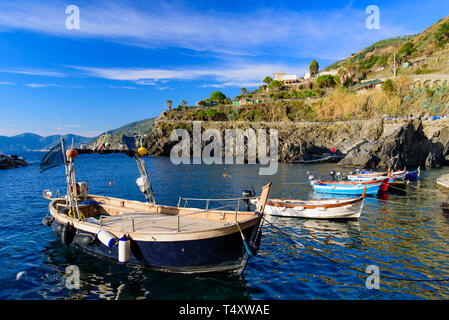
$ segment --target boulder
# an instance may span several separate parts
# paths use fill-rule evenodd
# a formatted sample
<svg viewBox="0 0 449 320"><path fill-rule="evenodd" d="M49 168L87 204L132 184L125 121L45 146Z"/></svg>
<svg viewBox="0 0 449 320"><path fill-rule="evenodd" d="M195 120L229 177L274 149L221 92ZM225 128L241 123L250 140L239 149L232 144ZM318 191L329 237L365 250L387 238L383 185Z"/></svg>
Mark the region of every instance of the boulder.
<svg viewBox="0 0 449 320"><path fill-rule="evenodd" d="M412 120L407 123L391 134L376 141L368 141L350 151L339 163L340 165L349 166L371 168L389 168L400 169L404 167L441 167L445 161L444 153L445 147L439 142L433 142L424 134L423 129L422 122L418 120Z"/></svg>

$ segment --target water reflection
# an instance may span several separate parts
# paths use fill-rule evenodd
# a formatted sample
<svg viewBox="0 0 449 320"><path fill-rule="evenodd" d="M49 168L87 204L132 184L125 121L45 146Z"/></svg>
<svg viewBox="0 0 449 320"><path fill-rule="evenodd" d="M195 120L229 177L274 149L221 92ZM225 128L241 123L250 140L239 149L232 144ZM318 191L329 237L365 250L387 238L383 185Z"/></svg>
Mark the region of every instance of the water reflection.
<svg viewBox="0 0 449 320"><path fill-rule="evenodd" d="M310 219L297 218L274 216L267 215L266 220L275 226L287 230L286 228L295 236L296 236L303 240L314 241L326 244L334 244L346 247L357 247L360 243L359 235L361 228L359 220L332 220Z"/></svg>
<svg viewBox="0 0 449 320"><path fill-rule="evenodd" d="M42 290L42 297L48 299L58 298L75 299L105 299L109 300L150 299L165 300L176 299L225 299L246 300L250 299L250 292L242 275L232 274L210 274L196 275L172 274L152 271L147 268L132 266L126 266L120 265L114 261L107 260L87 253L78 251L74 252L75 248L65 248L58 241L54 241L43 250L43 254L47 259L47 263L52 266L50 273L53 274L45 279L45 290ZM80 271L81 288L77 290L69 290L65 288L64 276L65 268L69 265L77 265Z"/></svg>

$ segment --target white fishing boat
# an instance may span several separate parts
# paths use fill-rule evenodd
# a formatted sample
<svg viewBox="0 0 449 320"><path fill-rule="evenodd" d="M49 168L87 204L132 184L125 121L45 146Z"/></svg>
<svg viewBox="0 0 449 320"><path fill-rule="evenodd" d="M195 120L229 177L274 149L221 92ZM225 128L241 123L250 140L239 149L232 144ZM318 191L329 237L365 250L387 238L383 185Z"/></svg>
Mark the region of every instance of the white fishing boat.
<svg viewBox="0 0 449 320"><path fill-rule="evenodd" d="M359 218L362 212L366 189L361 197L342 199L314 199L308 200L286 199L268 199L265 205L265 214L270 215L288 217L310 218L315 219L342 219ZM254 203L258 200L252 200Z"/></svg>
<svg viewBox="0 0 449 320"><path fill-rule="evenodd" d="M169 206L157 204L142 157L147 153L145 148L140 147L137 153L131 153L135 158L141 175L136 181L140 190L145 195L147 202L143 202L90 194L87 182L75 182L74 161L78 152L73 149L68 150L64 155L64 142L59 143L41 160L41 170L46 170L64 162L66 169L67 195L63 197L54 197L51 191L45 190L43 196L49 200L49 215L43 218L42 224L50 226L66 247L72 245L95 255L128 264L143 266L159 271L179 273L196 273L224 271L242 273L250 256L257 254L262 232L264 204L267 199L271 183L264 186L255 210L250 212L240 211L239 204L246 199L183 199L187 200L206 200L206 209L181 207L181 197L177 206ZM224 201L227 200L237 201L235 210L220 210L233 207L229 205L213 208L208 207L211 201Z"/></svg>

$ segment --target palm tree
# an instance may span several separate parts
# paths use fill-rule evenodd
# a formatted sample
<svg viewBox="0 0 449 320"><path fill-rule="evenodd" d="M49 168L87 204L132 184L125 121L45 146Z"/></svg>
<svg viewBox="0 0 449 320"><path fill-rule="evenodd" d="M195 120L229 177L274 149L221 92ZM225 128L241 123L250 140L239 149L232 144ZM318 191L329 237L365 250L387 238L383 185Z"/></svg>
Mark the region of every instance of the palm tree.
<svg viewBox="0 0 449 320"><path fill-rule="evenodd" d="M169 111L171 111L172 103L174 102L171 100L167 100L166 103Z"/></svg>
<svg viewBox="0 0 449 320"><path fill-rule="evenodd" d="M247 91L247 89L243 87L242 89L241 87L241 91L242 95L245 95Z"/></svg>
<svg viewBox="0 0 449 320"><path fill-rule="evenodd" d="M182 100L181 103L184 108L186 107L187 103L187 101L186 100Z"/></svg>
<svg viewBox="0 0 449 320"><path fill-rule="evenodd" d="M339 81L342 86L345 83L347 71L343 68L340 68L337 73L338 78L339 76Z"/></svg>

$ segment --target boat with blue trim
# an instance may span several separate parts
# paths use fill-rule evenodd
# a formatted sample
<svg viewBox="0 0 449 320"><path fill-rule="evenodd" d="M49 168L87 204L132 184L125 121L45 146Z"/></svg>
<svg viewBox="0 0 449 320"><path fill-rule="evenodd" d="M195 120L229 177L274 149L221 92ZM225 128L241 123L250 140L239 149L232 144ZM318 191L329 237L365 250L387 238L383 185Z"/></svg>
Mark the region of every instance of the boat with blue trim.
<svg viewBox="0 0 449 320"><path fill-rule="evenodd" d="M357 195L362 195L364 192L368 195L373 195L387 190L389 182L389 177L385 178L376 179L367 181L328 181L317 179L312 176L308 178L315 192L322 193L344 194Z"/></svg>
<svg viewBox="0 0 449 320"><path fill-rule="evenodd" d="M64 144L61 140L61 145L53 148L44 158L41 167L44 170L55 166L55 160L63 154L61 162L65 163L67 183L67 195L62 197L54 197L51 191L44 191L43 197L50 200L49 215L44 218L42 224L50 226L65 246L75 246L89 253L126 264L143 266L159 271L180 273L229 272L242 273L250 256L257 254L261 238L265 203L268 197L271 183L264 186L254 211L240 211L240 203L249 202L249 198L225 199L207 199L206 209L181 207L181 197L178 206L157 205L142 156L146 154L146 149L141 147L137 152L130 152L136 159L141 176L136 181L140 189L145 195L147 201L143 202L90 194L87 182L77 183L75 179L74 163L77 153L73 148L64 153ZM235 206L231 204L209 209L210 202L227 200L237 202L235 209L229 210Z"/></svg>

